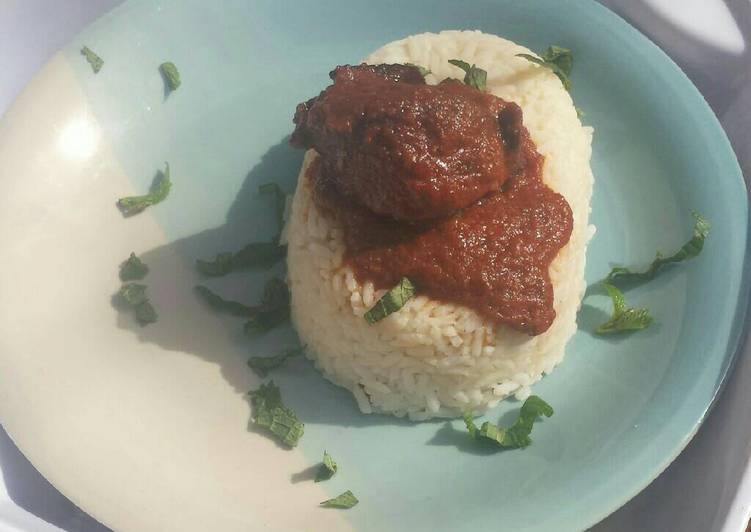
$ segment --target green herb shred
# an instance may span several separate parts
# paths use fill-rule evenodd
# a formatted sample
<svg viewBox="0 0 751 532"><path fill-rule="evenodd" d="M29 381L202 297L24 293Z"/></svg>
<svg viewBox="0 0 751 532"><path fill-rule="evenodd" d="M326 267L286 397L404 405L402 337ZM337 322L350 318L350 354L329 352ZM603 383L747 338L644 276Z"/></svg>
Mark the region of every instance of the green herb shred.
<svg viewBox="0 0 751 532"><path fill-rule="evenodd" d="M170 62L165 62L160 65L159 69L163 77L166 84L170 91L175 91L181 84L180 74L177 68L174 63Z"/></svg>
<svg viewBox="0 0 751 532"><path fill-rule="evenodd" d="M147 274L149 270L148 266L145 264L132 252L129 257L120 265L119 274L120 279L125 282L143 279Z"/></svg>
<svg viewBox="0 0 751 532"><path fill-rule="evenodd" d="M248 360L248 364L250 367L259 377L264 378L273 370L282 366L288 359L300 356L305 351L305 346L287 350L272 356L256 356L252 357Z"/></svg>
<svg viewBox="0 0 751 532"><path fill-rule="evenodd" d="M320 503L320 506L327 508L348 509L353 507L358 504L358 500L350 490L348 490L332 499L330 499Z"/></svg>
<svg viewBox="0 0 751 532"><path fill-rule="evenodd" d="M526 447L532 443L530 435L534 424L538 418L542 416L551 417L554 412L552 407L537 395L531 395L526 399L521 408L519 416L514 424L510 427L505 429L486 421L479 428L475 425L471 413L464 413L464 421L470 435L475 440L490 442L499 447L506 449L514 449Z"/></svg>
<svg viewBox="0 0 751 532"><path fill-rule="evenodd" d="M135 307L135 317L139 324L143 326L157 321L158 317L157 313L150 301L146 300Z"/></svg>
<svg viewBox="0 0 751 532"><path fill-rule="evenodd" d="M455 59L450 59L449 63L460 68L465 72L465 76L463 80L465 84L473 87L481 91L485 91L487 80L487 72L473 64L471 65L463 60Z"/></svg>
<svg viewBox="0 0 751 532"><path fill-rule="evenodd" d="M333 477L337 471L338 467L336 463L328 452L324 451L323 459L320 465L315 478L315 482L319 482L327 480Z"/></svg>
<svg viewBox="0 0 751 532"><path fill-rule="evenodd" d="M624 295L620 290L610 283L603 281L602 284L612 301L613 305L613 313L611 319L597 327L595 331L598 334L607 334L645 329L652 323L653 319L647 308L627 308Z"/></svg>
<svg viewBox="0 0 751 532"><path fill-rule="evenodd" d="M169 164L165 162L165 171L159 170L153 181L148 194L140 196L125 197L118 200L117 205L124 217L128 217L140 213L149 206L162 202L168 195L171 189L170 170Z"/></svg>
<svg viewBox="0 0 751 532"><path fill-rule="evenodd" d="M81 53L86 59L95 74L99 72L104 64L104 61L94 52L86 46L81 49Z"/></svg>
<svg viewBox="0 0 751 532"><path fill-rule="evenodd" d="M522 57L534 63L551 70L560 80L567 91L570 91L571 87L570 75L573 67L573 55L571 50L559 46L551 45L547 49L541 56L541 58L528 54L515 54L519 57Z"/></svg>
<svg viewBox="0 0 751 532"><path fill-rule="evenodd" d="M135 283L127 283L122 286L119 291L119 295L125 303L126 303L130 306L134 307L148 300L146 292L147 288L146 285Z"/></svg>
<svg viewBox="0 0 751 532"><path fill-rule="evenodd" d="M364 314L364 318L368 323L373 324L383 319L389 315L401 309L406 303L411 298L415 295L416 290L414 286L408 278L404 277L395 287L390 290L380 299L376 303L373 307Z"/></svg>
<svg viewBox="0 0 751 532"><path fill-rule="evenodd" d="M411 63L405 63L406 66L411 66L415 68L419 71L420 75L424 77L431 73L431 70L423 66Z"/></svg>
<svg viewBox="0 0 751 532"><path fill-rule="evenodd" d="M127 283L122 286L118 293L119 298L129 307L133 309L136 319L140 325L145 325L157 321L158 317L156 311L148 298L145 285L137 283Z"/></svg>
<svg viewBox="0 0 751 532"><path fill-rule="evenodd" d="M663 257L661 253L657 252L655 260L651 264L645 271L640 272L636 272L624 267L614 267L605 279L605 283L612 284L619 282L641 282L648 281L654 278L661 269L668 264L677 263L691 259L700 254L703 248L705 240L708 236L711 228L710 222L703 217L700 213L692 210L692 215L695 220L692 237L675 253L668 257Z"/></svg>
<svg viewBox="0 0 751 532"><path fill-rule="evenodd" d="M282 402L280 390L272 380L267 383L261 384L260 388L249 392L251 403L253 407L253 420L255 424L266 429L281 442L291 447L296 446L304 432L304 424L299 421L295 413Z"/></svg>

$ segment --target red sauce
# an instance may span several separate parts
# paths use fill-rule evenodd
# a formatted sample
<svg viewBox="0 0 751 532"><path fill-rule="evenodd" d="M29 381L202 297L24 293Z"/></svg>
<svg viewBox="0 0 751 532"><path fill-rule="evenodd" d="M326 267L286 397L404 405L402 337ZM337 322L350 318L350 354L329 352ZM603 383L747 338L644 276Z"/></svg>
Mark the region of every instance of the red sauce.
<svg viewBox="0 0 751 532"><path fill-rule="evenodd" d="M523 123L519 106L450 79L434 86L426 85L416 68L397 65L338 67L332 74L333 84L312 100L298 106L292 143L298 147L315 148L320 155L308 172L317 206L343 226L347 260L359 281L372 281L377 288L392 288L406 275L420 292L436 299L468 306L495 323L503 323L534 336L546 331L554 321L553 290L548 271L551 262L571 236L572 212L566 200L542 182L543 157L538 154Z"/></svg>

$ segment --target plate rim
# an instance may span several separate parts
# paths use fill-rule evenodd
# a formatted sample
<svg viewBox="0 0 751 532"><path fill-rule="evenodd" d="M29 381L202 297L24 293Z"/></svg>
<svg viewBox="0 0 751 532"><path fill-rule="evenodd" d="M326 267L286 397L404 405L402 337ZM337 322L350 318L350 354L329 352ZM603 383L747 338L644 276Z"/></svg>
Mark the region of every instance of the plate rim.
<svg viewBox="0 0 751 532"><path fill-rule="evenodd" d="M658 44L615 11L595 0L587 0L594 10L599 12L599 16L608 17L625 28L637 39L641 39L648 48L662 59L693 95L699 98L702 104L702 112L706 112L712 127L723 146L723 150L730 155L729 160L734 173L731 179L739 181L744 191L743 208L744 223L742 229L744 244L740 285L732 318L723 365L709 402L698 417L689 433L684 435L669 455L665 456L645 480L620 498L618 505L600 513L594 521L582 520L586 529L600 522L624 506L657 479L680 455L699 431L719 399L727 384L729 376L735 367L746 336L751 333L751 323L748 319L751 312L751 276L749 269L751 242L751 234L749 230L749 185L746 181L736 153L722 124L703 94L679 65Z"/></svg>

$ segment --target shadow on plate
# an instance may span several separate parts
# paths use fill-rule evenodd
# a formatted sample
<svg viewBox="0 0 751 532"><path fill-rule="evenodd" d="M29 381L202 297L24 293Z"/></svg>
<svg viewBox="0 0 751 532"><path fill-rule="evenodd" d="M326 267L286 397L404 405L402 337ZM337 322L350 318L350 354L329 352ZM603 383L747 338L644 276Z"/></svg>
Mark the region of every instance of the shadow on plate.
<svg viewBox="0 0 751 532"><path fill-rule="evenodd" d="M142 282L147 285L159 317L158 323L142 327L136 323L131 312L123 311L113 299L118 326L132 331L141 341L156 344L163 349L197 356L219 366L223 377L240 395L256 388L261 381L247 366L249 355L271 355L300 344L291 325L280 326L259 338L250 338L243 333L243 319L216 313L209 309L195 296L194 285L204 284L227 298L253 305L259 301L265 281L273 276L284 277L284 264L279 264L267 271L236 272L221 278L204 278L194 270L195 259L212 258L217 252L237 250L250 241L269 240L277 231L272 202L268 197L258 197L258 185L269 182L277 182L288 192L293 191L304 152L290 147L287 137L269 149L256 166L248 173L238 194L230 208L224 225L204 231L141 254L141 258L150 268L149 274ZM269 375L281 388L284 399L305 423L351 426L370 426L380 424L409 424L409 422L384 415L362 416L349 392L326 381L307 359L294 359Z"/></svg>

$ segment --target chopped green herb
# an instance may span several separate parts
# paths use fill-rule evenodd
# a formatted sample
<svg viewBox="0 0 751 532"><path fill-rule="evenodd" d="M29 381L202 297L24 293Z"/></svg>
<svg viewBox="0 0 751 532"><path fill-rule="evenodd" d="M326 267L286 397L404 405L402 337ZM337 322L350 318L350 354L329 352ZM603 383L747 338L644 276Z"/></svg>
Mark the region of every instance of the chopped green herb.
<svg viewBox="0 0 751 532"><path fill-rule="evenodd" d="M134 307L148 300L146 293L146 285L135 283L127 283L122 286L119 291L119 294L123 301L130 306Z"/></svg>
<svg viewBox="0 0 751 532"><path fill-rule="evenodd" d="M401 309L406 303L411 298L415 295L416 289L409 279L405 277L400 282L400 283L390 290L380 299L376 303L373 307L364 314L365 321L371 324L375 323L383 319L389 315Z"/></svg>
<svg viewBox="0 0 751 532"><path fill-rule="evenodd" d="M481 91L486 90L487 72L473 64L471 65L463 60L455 59L450 59L449 63L460 68L465 72L465 76L463 80L465 84L473 87Z"/></svg>
<svg viewBox="0 0 751 532"><path fill-rule="evenodd" d="M545 61L557 65L566 75L570 75L573 68L573 55L571 50L569 49L554 45L550 45L542 57Z"/></svg>
<svg viewBox="0 0 751 532"><path fill-rule="evenodd" d="M251 316L255 312L254 308L235 301L225 299L215 293L208 288L202 285L197 285L195 288L196 293L210 306L215 310L236 316L245 317Z"/></svg>
<svg viewBox="0 0 751 532"><path fill-rule="evenodd" d="M95 74L99 72L103 66L104 62L99 56L86 46L81 49L81 54L84 55L87 61L90 65L92 69Z"/></svg>
<svg viewBox="0 0 751 532"><path fill-rule="evenodd" d="M118 200L117 205L125 218L141 212L149 206L159 203L167 197L171 188L170 171L169 163L165 163L165 171L159 171L153 181L148 194L140 196L125 197Z"/></svg>
<svg viewBox="0 0 751 532"><path fill-rule="evenodd" d="M569 77L573 67L573 55L571 50L557 46L551 45L541 56L541 58L528 54L515 54L519 57L522 57L534 63L551 70L560 80L567 91L571 90L571 82Z"/></svg>
<svg viewBox="0 0 751 532"><path fill-rule="evenodd" d="M471 437L477 440L490 442L502 448L509 449L525 448L533 442L530 436L535 421L541 416L551 417L554 412L552 407L537 395L531 395L526 399L521 408L519 416L514 424L510 427L505 429L486 421L479 428L475 425L471 413L464 413L464 421Z"/></svg>
<svg viewBox="0 0 751 532"><path fill-rule="evenodd" d="M614 267L605 279L605 283L612 284L618 282L641 282L648 281L654 278L659 271L665 266L672 263L677 263L694 258L703 250L704 242L708 235L711 228L710 222L703 217L700 213L692 210L692 214L695 220L692 237L675 253L668 257L663 257L661 253L657 252L656 257L648 269L642 272L636 272L624 267Z"/></svg>
<svg viewBox="0 0 751 532"><path fill-rule="evenodd" d="M424 77L431 73L431 70L425 67L416 64L410 63L405 63L406 66L411 66L419 70L420 75Z"/></svg>
<svg viewBox="0 0 751 532"><path fill-rule="evenodd" d="M137 283L127 283L120 288L118 295L127 305L133 309L136 319L142 326L157 321L157 314L153 306L149 300L146 292L147 288L145 285Z"/></svg>
<svg viewBox="0 0 751 532"><path fill-rule="evenodd" d="M152 323L156 322L158 318L156 311L150 301L146 300L139 304L135 308L135 312L136 320L143 326Z"/></svg>
<svg viewBox="0 0 751 532"><path fill-rule="evenodd" d="M315 478L315 482L319 482L327 480L331 478L337 472L338 468L336 463L328 452L324 451L323 459L320 465Z"/></svg>
<svg viewBox="0 0 751 532"><path fill-rule="evenodd" d="M266 429L283 443L291 447L296 446L304 431L304 424L299 421L295 413L282 403L280 390L272 380L267 383L261 384L260 388L249 392L253 411L255 424Z"/></svg>
<svg viewBox="0 0 751 532"><path fill-rule="evenodd" d="M145 264L132 252L129 257L120 265L119 276L122 281L130 281L143 279L147 274L149 270L148 266Z"/></svg>
<svg viewBox="0 0 751 532"><path fill-rule="evenodd" d="M613 313L611 319L597 327L595 331L598 334L605 334L645 329L652 323L653 319L647 308L630 308L626 307L625 298L622 292L618 288L604 281L600 284L605 288L613 303Z"/></svg>
<svg viewBox="0 0 751 532"><path fill-rule="evenodd" d="M271 356L264 357L262 356L256 356L252 357L248 360L248 364L251 368L259 377L264 378L273 370L283 365L289 358L293 358L301 355L305 351L305 346L287 350L281 353Z"/></svg>
<svg viewBox="0 0 751 532"><path fill-rule="evenodd" d="M217 254L213 260L209 261L199 259L195 262L197 270L204 275L214 277L224 276L234 271L247 270L267 270L286 256L286 246L281 246L275 241L270 242L255 242L249 244L237 252L224 252Z"/></svg>
<svg viewBox="0 0 751 532"><path fill-rule="evenodd" d="M354 507L359 501L349 489L331 500L330 499L320 503L320 506L327 508L348 509Z"/></svg>
<svg viewBox="0 0 751 532"><path fill-rule="evenodd" d="M164 79L166 84L170 91L174 91L180 86L181 82L180 75L178 70L174 63L170 62L165 62L160 65L159 69Z"/></svg>
<svg viewBox="0 0 751 532"><path fill-rule="evenodd" d="M582 109L577 106L575 106L575 109L577 116L580 120L584 118L585 116L585 114Z"/></svg>

